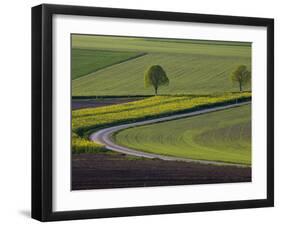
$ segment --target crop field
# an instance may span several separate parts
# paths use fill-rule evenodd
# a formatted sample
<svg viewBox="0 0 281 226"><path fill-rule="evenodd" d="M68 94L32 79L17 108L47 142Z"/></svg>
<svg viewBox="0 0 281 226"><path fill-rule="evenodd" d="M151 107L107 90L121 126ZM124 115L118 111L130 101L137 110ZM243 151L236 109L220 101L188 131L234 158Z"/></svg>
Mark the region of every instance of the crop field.
<svg viewBox="0 0 281 226"><path fill-rule="evenodd" d="M94 131L103 128L124 123L128 123L153 118L170 115L178 113L186 112L228 103L234 103L238 100L243 100L251 98L251 93L244 92L246 93L230 93L222 95L206 96L155 96L132 102L107 106L102 107L81 109L72 111L72 148L73 152L98 152L105 149L103 146L95 143L88 140L88 136Z"/></svg>
<svg viewBox="0 0 281 226"><path fill-rule="evenodd" d="M165 122L142 126L126 129L115 134L114 139L117 144L146 152L154 153L185 158L207 160L219 161L244 164L251 164L251 105L246 105L240 107L219 111L193 117L169 121Z"/></svg>
<svg viewBox="0 0 281 226"><path fill-rule="evenodd" d="M127 96L136 95L149 95L153 94L153 89L149 88L144 89L143 75L146 69L153 64L159 64L164 68L170 80L170 86L160 88L158 93L164 95L183 94L210 94L228 92L233 92L238 90L237 85L233 85L229 77L230 74L238 65L243 64L251 68L251 43L227 42L219 42L184 40L174 40L143 38L133 38L102 36L72 35L73 60L72 87L72 96L92 96L123 95ZM252 89L250 84L245 87L246 91Z"/></svg>
<svg viewBox="0 0 281 226"><path fill-rule="evenodd" d="M109 66L123 62L143 55L143 53L129 52L119 51L99 50L77 49L73 48L75 49L72 49L72 79L76 79L77 78L88 74Z"/></svg>

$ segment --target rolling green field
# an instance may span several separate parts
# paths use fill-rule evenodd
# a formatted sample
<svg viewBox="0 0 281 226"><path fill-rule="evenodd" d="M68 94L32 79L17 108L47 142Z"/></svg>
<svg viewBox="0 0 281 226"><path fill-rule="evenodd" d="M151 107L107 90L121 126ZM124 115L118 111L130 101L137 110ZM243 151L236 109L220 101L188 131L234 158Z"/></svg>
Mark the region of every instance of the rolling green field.
<svg viewBox="0 0 281 226"><path fill-rule="evenodd" d="M234 108L192 117L153 124L126 129L115 134L115 142L121 145L146 152L193 159L209 160L245 164L251 164L251 106L247 105Z"/></svg>
<svg viewBox="0 0 281 226"><path fill-rule="evenodd" d="M101 50L75 49L76 48L72 49L72 79L76 79L77 78L88 74L109 66L123 62L143 55L143 53L118 51Z"/></svg>
<svg viewBox="0 0 281 226"><path fill-rule="evenodd" d="M75 152L92 152L104 150L102 146L88 140L88 137L91 133L100 129L112 126L154 118L186 112L198 110L199 109L222 105L229 103L234 103L238 100L250 99L252 93L248 93L232 93L216 95L196 96L189 95L183 96L155 96L136 101L120 104L113 105L94 108L90 108L75 110L72 111L72 150Z"/></svg>
<svg viewBox="0 0 281 226"><path fill-rule="evenodd" d="M233 85L229 77L231 72L240 64L244 64L251 69L251 44L249 43L187 40L139 38L100 36L72 35L72 65L74 65L72 87L72 96L93 96L116 95L152 95L154 90L150 88L144 89L143 75L145 70L153 64L158 64L162 66L167 73L170 81L170 86L159 88L159 94L171 95L174 94L208 94L237 91L238 87ZM250 90L251 85L248 85L245 89ZM95 56L95 52L100 53Z"/></svg>

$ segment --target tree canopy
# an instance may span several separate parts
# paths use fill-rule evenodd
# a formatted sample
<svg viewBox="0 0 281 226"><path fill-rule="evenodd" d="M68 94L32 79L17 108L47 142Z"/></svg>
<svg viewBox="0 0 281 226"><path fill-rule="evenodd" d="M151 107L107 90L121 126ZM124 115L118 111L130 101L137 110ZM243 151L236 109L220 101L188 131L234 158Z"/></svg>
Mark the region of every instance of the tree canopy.
<svg viewBox="0 0 281 226"><path fill-rule="evenodd" d="M231 81L232 79L233 83L237 83L239 86L240 93L243 89L243 86L247 84L251 81L251 72L248 70L247 69L246 65L240 65L232 72L231 77Z"/></svg>
<svg viewBox="0 0 281 226"><path fill-rule="evenodd" d="M161 86L169 85L169 80L166 73L163 68L159 65L153 65L148 68L149 69L145 72L144 77L145 87L154 87L155 94L156 96L158 92L158 88Z"/></svg>

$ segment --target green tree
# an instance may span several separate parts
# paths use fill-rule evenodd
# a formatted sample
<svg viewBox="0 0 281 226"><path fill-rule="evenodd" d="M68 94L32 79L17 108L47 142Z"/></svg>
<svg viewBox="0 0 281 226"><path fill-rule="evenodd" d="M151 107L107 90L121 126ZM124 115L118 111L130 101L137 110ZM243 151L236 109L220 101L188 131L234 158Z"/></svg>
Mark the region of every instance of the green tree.
<svg viewBox="0 0 281 226"><path fill-rule="evenodd" d="M153 86L154 88L155 94L156 96L158 92L158 88L161 86L169 85L169 80L166 73L163 68L159 65L154 65L150 67L147 70L144 75L144 79L145 87L148 87Z"/></svg>
<svg viewBox="0 0 281 226"><path fill-rule="evenodd" d="M239 85L239 89L241 93L242 92L243 86L247 84L251 81L251 73L247 68L245 65L240 65L232 72L231 77L231 79L233 83L237 83Z"/></svg>

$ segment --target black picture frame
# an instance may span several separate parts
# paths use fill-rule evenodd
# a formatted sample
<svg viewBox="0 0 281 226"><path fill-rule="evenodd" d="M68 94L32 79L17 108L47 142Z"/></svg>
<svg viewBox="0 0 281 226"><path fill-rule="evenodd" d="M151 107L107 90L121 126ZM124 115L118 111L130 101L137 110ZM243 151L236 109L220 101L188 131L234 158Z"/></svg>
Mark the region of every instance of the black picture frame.
<svg viewBox="0 0 281 226"><path fill-rule="evenodd" d="M167 12L109 8L57 5L43 4L32 8L32 218L42 221L49 221L114 217L173 213L203 211L236 209L265 207L269 207L274 205L274 19L230 16ZM52 113L53 109L52 94L52 19L54 14L75 15L106 17L160 20L218 24L257 26L267 27L267 198L263 199L242 201L233 201L204 203L188 204L174 204L168 205L119 208L55 212L52 209Z"/></svg>

